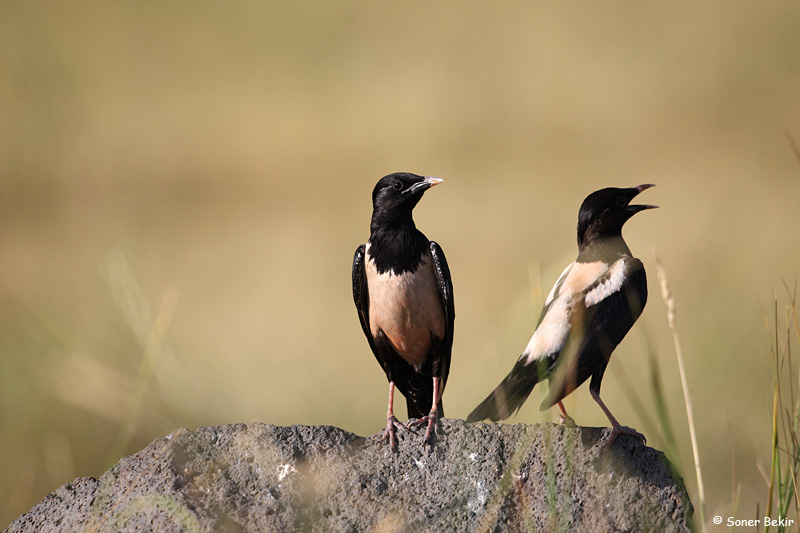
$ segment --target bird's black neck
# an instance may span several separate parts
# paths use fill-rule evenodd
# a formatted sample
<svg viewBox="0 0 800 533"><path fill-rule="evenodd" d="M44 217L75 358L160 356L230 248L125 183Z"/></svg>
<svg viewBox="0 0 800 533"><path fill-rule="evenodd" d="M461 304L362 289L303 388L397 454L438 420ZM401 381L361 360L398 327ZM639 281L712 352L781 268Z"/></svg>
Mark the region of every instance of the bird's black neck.
<svg viewBox="0 0 800 533"><path fill-rule="evenodd" d="M620 234L608 236L596 237L579 241L579 252L577 262L587 262L603 261L608 263L612 263L621 257L632 257L632 253Z"/></svg>
<svg viewBox="0 0 800 533"><path fill-rule="evenodd" d="M414 272L422 261L425 252L428 248L428 240L416 227L413 221L410 215L389 220L373 215L371 229L369 255L380 274L390 272L397 275L407 272Z"/></svg>

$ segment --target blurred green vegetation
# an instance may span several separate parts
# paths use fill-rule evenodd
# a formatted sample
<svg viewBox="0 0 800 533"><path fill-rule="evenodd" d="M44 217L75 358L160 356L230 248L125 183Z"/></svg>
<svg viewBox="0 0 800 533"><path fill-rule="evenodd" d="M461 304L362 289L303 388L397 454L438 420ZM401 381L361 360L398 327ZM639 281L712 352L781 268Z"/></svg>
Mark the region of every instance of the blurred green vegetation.
<svg viewBox="0 0 800 533"><path fill-rule="evenodd" d="M650 303L635 329L617 350L605 380L604 398L621 422L647 431L648 444L665 449L656 412L670 413L678 449L673 454L695 498L697 494L683 400L664 303L660 300L651 250L655 246L670 277L695 411L708 517L733 513L747 519L766 507L771 445L772 380L770 311L776 294L782 305L800 270L800 165L786 136L800 137L800 4L786 1L685 3L454 3L292 2L54 3L0 2L0 528L62 484L80 476L97 476L119 458L180 427L254 421L336 425L364 436L382 428L387 384L361 333L350 296L350 266L353 252L368 236L371 188L383 174L403 170L442 177L446 184L431 191L416 211L417 225L445 249L454 277L457 317L453 364L445 398L447 416L464 417L510 369L532 332L543 298L565 264L573 259L577 208L587 193L602 187L657 183L642 200L662 207L637 216L626 229L626 240L650 272ZM608 422L583 388L567 400L567 408L582 426ZM539 422L556 417L537 410L543 386L512 421ZM664 403L654 400L651 359L659 367Z"/></svg>

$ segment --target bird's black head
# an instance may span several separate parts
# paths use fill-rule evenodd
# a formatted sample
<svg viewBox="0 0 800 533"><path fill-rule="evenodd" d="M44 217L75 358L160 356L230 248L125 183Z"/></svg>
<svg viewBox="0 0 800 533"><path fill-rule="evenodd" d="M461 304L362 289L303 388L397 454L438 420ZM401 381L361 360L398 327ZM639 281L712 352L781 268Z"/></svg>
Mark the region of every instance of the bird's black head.
<svg viewBox="0 0 800 533"><path fill-rule="evenodd" d="M653 205L630 205L631 200L644 190L654 186L650 183L628 188L605 188L592 193L583 202L579 212L577 232L579 249L591 243L620 236L622 228L627 220L640 211L658 207Z"/></svg>
<svg viewBox="0 0 800 533"><path fill-rule="evenodd" d="M381 178L376 185L372 193L373 207L373 223L388 224L401 220L410 219L411 213L413 209L422 197L425 191L444 180L433 177L425 177L409 173L394 173Z"/></svg>

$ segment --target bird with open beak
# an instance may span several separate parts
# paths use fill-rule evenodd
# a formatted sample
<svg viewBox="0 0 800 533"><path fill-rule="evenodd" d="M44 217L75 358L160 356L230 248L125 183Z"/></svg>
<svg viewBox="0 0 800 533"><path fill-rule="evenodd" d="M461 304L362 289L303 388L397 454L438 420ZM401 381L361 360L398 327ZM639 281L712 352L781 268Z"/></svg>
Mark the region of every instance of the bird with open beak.
<svg viewBox="0 0 800 533"><path fill-rule="evenodd" d="M634 257L621 235L623 225L635 214L658 206L630 204L635 197L653 185L646 184L628 188L606 188L590 194L583 202L579 211L577 231L578 253L577 260L566 267L547 297L535 331L527 346L510 372L487 398L471 412L467 421L494 420L504 420L520 409L537 383L549 379L549 393L541 406L542 410L558 405L562 423L575 424L566 412L562 400L590 377L589 392L612 424L612 432L605 446L610 447L619 434L631 435L644 441L644 436L631 428L620 425L600 397L601 382L612 352L625 336L643 311L647 298L646 274L642 262Z"/></svg>

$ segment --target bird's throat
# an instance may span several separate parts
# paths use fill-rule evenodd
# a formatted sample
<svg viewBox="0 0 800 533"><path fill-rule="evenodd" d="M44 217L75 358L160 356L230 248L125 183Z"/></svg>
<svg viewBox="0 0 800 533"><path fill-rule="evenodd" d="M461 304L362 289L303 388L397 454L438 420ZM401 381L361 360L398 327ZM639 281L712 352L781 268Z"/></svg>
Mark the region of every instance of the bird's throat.
<svg viewBox="0 0 800 533"><path fill-rule="evenodd" d="M391 273L397 276L407 272L415 272L421 263L425 254L428 250L428 239L414 227L412 222L411 226L380 228L373 230L367 245L368 249L367 260L373 262L378 274Z"/></svg>

